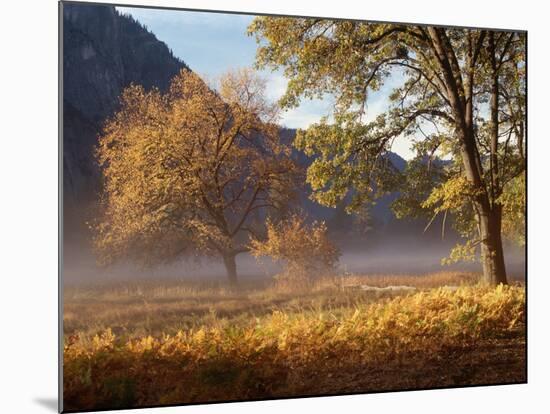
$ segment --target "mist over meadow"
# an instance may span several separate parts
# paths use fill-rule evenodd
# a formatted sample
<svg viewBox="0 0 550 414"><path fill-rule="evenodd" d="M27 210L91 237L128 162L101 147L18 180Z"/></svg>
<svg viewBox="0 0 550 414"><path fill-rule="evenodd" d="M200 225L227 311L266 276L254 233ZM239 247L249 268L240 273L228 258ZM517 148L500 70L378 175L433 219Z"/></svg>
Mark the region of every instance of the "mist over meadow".
<svg viewBox="0 0 550 414"><path fill-rule="evenodd" d="M447 255L453 244L448 241L434 241L419 245L417 237L403 236L394 240L385 240L380 245L364 243L345 247L342 251L338 266L338 274L345 275L350 273L361 274L422 274L444 270L454 271L479 272L480 268L479 263L463 263L441 267L441 259ZM96 259L91 249L73 245L65 245L64 281L65 285L80 285L147 280L198 280L223 281L225 274L224 266L220 259L209 257L192 258L167 265L160 265L148 269L134 263L120 263L111 267L98 266ZM237 264L240 276L247 280L268 280L280 271L282 266L267 259L259 261L248 254L244 253L237 256ZM509 244L506 248L506 262L511 278L522 280L525 276L525 254L524 249Z"/></svg>
<svg viewBox="0 0 550 414"><path fill-rule="evenodd" d="M63 21L63 203L61 291L62 337L62 411L94 410L498 384L526 383L526 324L525 259L526 153L525 102L526 38L523 32L389 23L127 8L62 2L60 9Z"/></svg>

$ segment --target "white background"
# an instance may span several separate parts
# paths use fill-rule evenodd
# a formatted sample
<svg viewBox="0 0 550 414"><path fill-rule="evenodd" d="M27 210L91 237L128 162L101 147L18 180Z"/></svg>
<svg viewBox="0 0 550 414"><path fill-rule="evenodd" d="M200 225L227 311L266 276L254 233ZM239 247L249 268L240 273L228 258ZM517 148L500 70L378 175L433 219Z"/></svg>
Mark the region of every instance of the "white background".
<svg viewBox="0 0 550 414"><path fill-rule="evenodd" d="M57 5L55 0L11 1L2 3L1 16L0 83L0 274L2 278L0 288L1 321L0 328L0 411L8 413L54 412L57 398L57 114ZM156 409L148 412L171 413L235 413L330 412L482 413L549 412L549 329L550 275L548 271L548 199L550 159L548 128L548 88L550 41L548 34L550 14L542 1L517 1L459 0L451 1L391 0L380 1L352 0L323 1L287 0L224 0L134 1L140 4L288 14L344 17L379 20L528 29L529 101L529 196L528 200L529 240L529 385L398 393Z"/></svg>

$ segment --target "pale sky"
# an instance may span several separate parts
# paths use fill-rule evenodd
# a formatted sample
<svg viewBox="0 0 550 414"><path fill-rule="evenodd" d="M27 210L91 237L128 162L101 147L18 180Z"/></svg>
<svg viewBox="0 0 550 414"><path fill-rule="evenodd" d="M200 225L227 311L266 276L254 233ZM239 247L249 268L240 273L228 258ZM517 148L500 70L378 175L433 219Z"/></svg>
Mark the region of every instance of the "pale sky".
<svg viewBox="0 0 550 414"><path fill-rule="evenodd" d="M246 29L255 16L203 12L121 7L116 7L120 12L131 15L150 30L195 72L209 78L216 77L230 68L253 66L255 60L256 42L254 38L247 36ZM283 113L281 123L288 128L305 128L312 123L318 121L321 117L330 113L331 107L330 98L322 100L303 100L298 108L292 109ZM393 80L389 78L381 90L370 95L368 103L367 118L373 119L386 108L388 95L392 88L399 85L400 79ZM262 75L267 79L267 91L269 99L278 100L286 89L287 79L279 72L263 71ZM412 158L414 154L409 148L411 142L398 138L394 143L392 150L406 159Z"/></svg>

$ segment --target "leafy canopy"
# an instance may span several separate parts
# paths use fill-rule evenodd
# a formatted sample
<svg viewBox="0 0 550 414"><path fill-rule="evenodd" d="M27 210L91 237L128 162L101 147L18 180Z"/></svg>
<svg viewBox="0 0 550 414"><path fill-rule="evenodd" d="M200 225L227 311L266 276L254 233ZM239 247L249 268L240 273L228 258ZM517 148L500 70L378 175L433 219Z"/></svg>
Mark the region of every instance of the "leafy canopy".
<svg viewBox="0 0 550 414"><path fill-rule="evenodd" d="M249 34L255 35L258 43L257 62L258 67L282 68L289 81L287 91L279 103L286 108L297 106L302 100L330 96L335 100L331 115L297 133L295 145L315 159L307 173L313 199L326 206L334 206L351 194L348 212L355 212L385 193L398 190L401 196L393 206L397 217L408 215L430 217L450 213L459 233L473 241L478 238L474 212L476 203L493 212L503 207L503 228L506 235L521 240L523 217L522 186L517 184L525 168L524 134L525 80L525 36L521 33L452 28L446 29L420 26L306 18L259 17L249 26ZM397 138L409 139L417 154L403 173L397 171L389 160L388 153ZM379 90L390 77L402 81L389 95L389 107L375 118L367 112L370 94ZM497 93L498 119L490 119L489 107L493 79L498 79L500 88Z"/></svg>
<svg viewBox="0 0 550 414"><path fill-rule="evenodd" d="M292 196L293 183L298 173L297 167L290 157L290 149L279 140L278 107L264 99L265 82L248 69L227 73L214 85L208 85L194 73L183 70L172 82L168 91L164 94L157 90L146 91L140 86L132 85L122 93L120 109L106 124L97 149L97 158L103 172L102 217L94 226L96 232L95 245L105 264L127 256L147 265L177 259L183 255L201 253L221 255L233 255L247 248L243 242L262 225L264 217L285 205Z"/></svg>
<svg viewBox="0 0 550 414"><path fill-rule="evenodd" d="M305 280L320 276L325 272L334 268L338 260L340 253L336 246L332 243L328 235L326 226L324 222L307 224L303 216L295 214L276 224L269 220L267 224L267 236L262 239L252 239L250 243L250 253L257 258L266 256L285 263L285 271L279 275L279 279L286 279L290 281L296 281Z"/></svg>

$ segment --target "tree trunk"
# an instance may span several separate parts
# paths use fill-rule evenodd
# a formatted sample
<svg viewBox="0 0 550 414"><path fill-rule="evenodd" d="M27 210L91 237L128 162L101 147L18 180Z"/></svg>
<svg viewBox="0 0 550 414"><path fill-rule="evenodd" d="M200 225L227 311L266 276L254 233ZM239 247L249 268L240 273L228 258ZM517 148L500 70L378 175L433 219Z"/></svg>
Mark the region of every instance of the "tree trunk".
<svg viewBox="0 0 550 414"><path fill-rule="evenodd" d="M498 78L494 78L492 90L496 97L491 100L491 112L493 116L492 132L497 138L490 143L492 148L490 172L491 184L489 190L484 180L483 167L476 140L473 109L474 95L473 91L476 56L473 38L470 38L466 60L466 80L462 82L462 74L457 64L457 59L452 46L446 36L445 30L429 27L428 32L443 76L448 98L455 122L455 131L457 138L461 144L461 153L466 177L476 191L475 200L476 218L478 223L483 265L483 280L493 285L506 282L506 276L501 235L501 205L493 202L498 194L494 192L498 183L498 161L497 157L498 133Z"/></svg>
<svg viewBox="0 0 550 414"><path fill-rule="evenodd" d="M487 196L488 200L483 200L479 207L480 215L479 219L481 246L481 256L484 281L490 285L507 284L501 233L502 213L502 206L496 201L501 194L500 181L500 172L498 158L499 120L499 78L495 45L494 33L489 31L489 53L491 72L490 115L490 164L489 168L490 178L490 191Z"/></svg>
<svg viewBox="0 0 550 414"><path fill-rule="evenodd" d="M500 175L498 159L499 121L499 79L497 67L494 37L494 32L489 32L489 49L492 73L490 101L490 166L491 188L491 202L494 206L497 198L500 196Z"/></svg>
<svg viewBox="0 0 550 414"><path fill-rule="evenodd" d="M236 266L236 254L231 252L223 254L223 259L227 274L228 280L230 285L234 287L238 285L238 282Z"/></svg>
<svg viewBox="0 0 550 414"><path fill-rule="evenodd" d="M507 284L507 279L505 266L501 232L501 224L502 214L500 206L496 206L493 210L486 212L482 212L479 216L479 224L481 243L481 258L483 270L483 281L488 284L495 286L499 284Z"/></svg>
<svg viewBox="0 0 550 414"><path fill-rule="evenodd" d="M484 282L495 286L501 283L506 284L507 282L502 242L501 231L502 207L498 204L491 205L488 195L482 180L473 135L473 131L469 130L463 131L457 129L457 134L463 143L462 152L463 162L467 179L479 192L475 199L476 214L478 223L481 248L481 257L483 268L483 278Z"/></svg>

